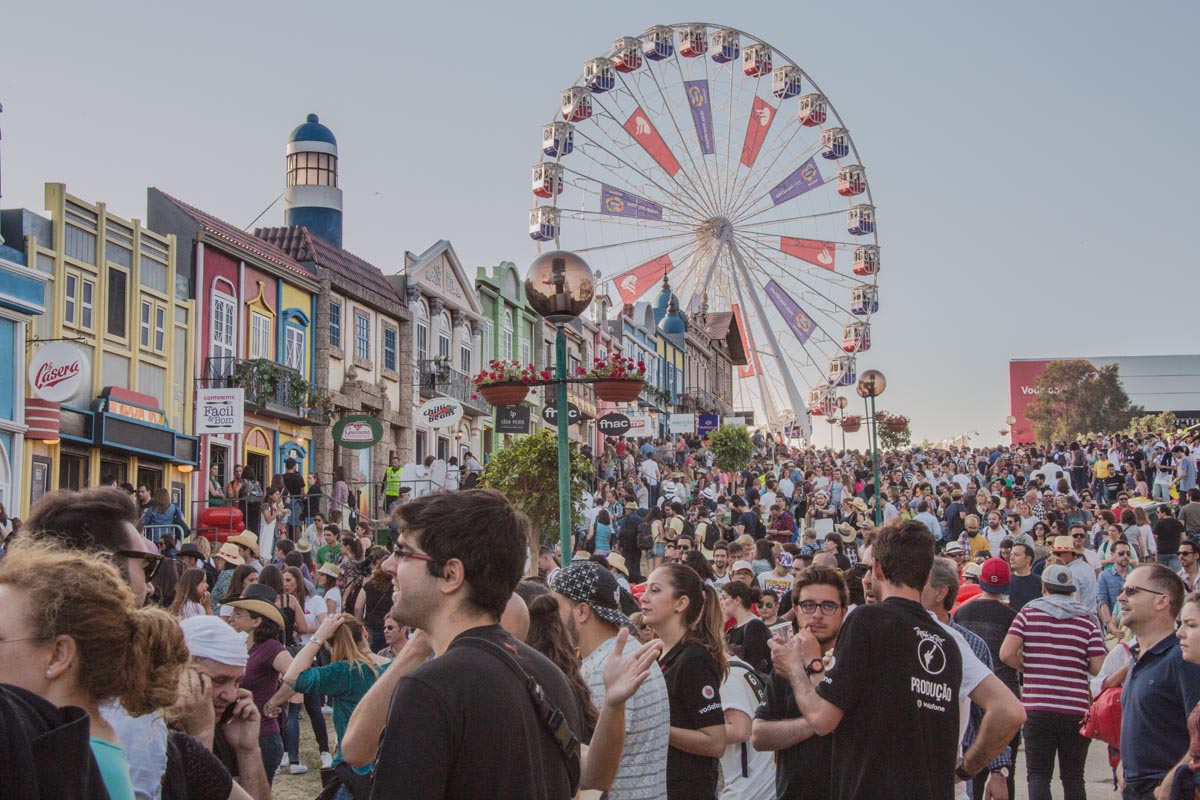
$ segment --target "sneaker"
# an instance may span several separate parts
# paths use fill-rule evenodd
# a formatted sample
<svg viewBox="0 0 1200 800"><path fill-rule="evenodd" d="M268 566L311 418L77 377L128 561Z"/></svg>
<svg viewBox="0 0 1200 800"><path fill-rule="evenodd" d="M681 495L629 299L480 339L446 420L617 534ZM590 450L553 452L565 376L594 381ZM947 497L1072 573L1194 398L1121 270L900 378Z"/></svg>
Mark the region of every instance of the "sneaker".
<svg viewBox="0 0 1200 800"><path fill-rule="evenodd" d="M307 773L308 769L304 764L299 763L289 764L288 772L293 775L298 775Z"/></svg>
<svg viewBox="0 0 1200 800"><path fill-rule="evenodd" d="M321 769L331 769L333 765L332 762L332 754L326 751L320 752Z"/></svg>
<svg viewBox="0 0 1200 800"><path fill-rule="evenodd" d="M275 772L276 775L286 774L288 769L288 763L285 761L280 763Z"/></svg>
<svg viewBox="0 0 1200 800"><path fill-rule="evenodd" d="M327 705L322 705L321 710L322 714L327 715L332 715L333 711L331 707Z"/></svg>

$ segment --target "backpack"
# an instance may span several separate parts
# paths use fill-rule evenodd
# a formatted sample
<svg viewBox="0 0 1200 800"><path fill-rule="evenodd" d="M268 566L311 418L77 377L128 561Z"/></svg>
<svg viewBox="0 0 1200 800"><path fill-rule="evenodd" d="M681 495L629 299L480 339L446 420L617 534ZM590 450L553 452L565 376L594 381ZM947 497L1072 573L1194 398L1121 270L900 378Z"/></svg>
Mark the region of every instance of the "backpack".
<svg viewBox="0 0 1200 800"><path fill-rule="evenodd" d="M704 549L711 551L720 537L720 531L715 524L710 521L701 521L697 527L697 534L701 537L700 541ZM699 526L703 526L703 531L701 534Z"/></svg>
<svg viewBox="0 0 1200 800"><path fill-rule="evenodd" d="M753 536L756 540L767 538L769 532L761 517L756 514L756 530Z"/></svg>
<svg viewBox="0 0 1200 800"><path fill-rule="evenodd" d="M696 539L694 526L690 521L685 518L682 518L682 529L676 538L680 536L688 537L695 541Z"/></svg>
<svg viewBox="0 0 1200 800"><path fill-rule="evenodd" d="M640 550L647 551L652 550L654 546L652 529L650 524L646 522L641 522L637 527L637 545Z"/></svg>

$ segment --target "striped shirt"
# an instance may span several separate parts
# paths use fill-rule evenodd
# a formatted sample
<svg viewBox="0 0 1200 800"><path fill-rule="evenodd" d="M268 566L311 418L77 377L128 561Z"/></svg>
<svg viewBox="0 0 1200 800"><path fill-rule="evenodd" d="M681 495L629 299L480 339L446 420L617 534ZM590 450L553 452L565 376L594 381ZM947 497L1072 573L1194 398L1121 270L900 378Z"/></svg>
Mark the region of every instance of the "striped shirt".
<svg viewBox="0 0 1200 800"><path fill-rule="evenodd" d="M1088 658L1106 655L1103 636L1098 624L1092 617L1076 617L1060 620L1035 607L1026 606L1017 615L1008 632L1023 638L1024 678L1022 700L1027 710L1076 715L1082 715L1088 710L1090 703Z"/></svg>

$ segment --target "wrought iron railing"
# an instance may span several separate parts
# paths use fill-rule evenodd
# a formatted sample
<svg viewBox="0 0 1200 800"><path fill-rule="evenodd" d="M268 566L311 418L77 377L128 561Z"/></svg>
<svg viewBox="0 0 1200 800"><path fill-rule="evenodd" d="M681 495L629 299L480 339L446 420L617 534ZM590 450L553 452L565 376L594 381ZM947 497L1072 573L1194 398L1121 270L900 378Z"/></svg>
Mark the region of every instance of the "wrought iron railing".
<svg viewBox="0 0 1200 800"><path fill-rule="evenodd" d="M230 356L206 358L200 385L206 388L224 388L241 387L245 392L245 405L257 412L310 424L326 424L333 410L327 393L317 388L296 370L267 359L242 359Z"/></svg>
<svg viewBox="0 0 1200 800"><path fill-rule="evenodd" d="M490 413L490 406L478 393L470 376L463 372L450 366L448 361L438 358L422 359L418 361L420 395L425 398L440 396L452 397L460 401L467 412L477 416Z"/></svg>

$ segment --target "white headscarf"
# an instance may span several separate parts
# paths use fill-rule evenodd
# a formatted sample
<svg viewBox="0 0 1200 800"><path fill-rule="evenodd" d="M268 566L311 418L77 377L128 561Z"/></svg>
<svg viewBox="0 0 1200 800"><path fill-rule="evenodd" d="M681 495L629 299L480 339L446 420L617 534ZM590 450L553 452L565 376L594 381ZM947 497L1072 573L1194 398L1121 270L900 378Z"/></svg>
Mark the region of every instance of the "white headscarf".
<svg viewBox="0 0 1200 800"><path fill-rule="evenodd" d="M180 626L183 631L188 649L193 658L206 658L228 666L244 667L249 659L244 637L218 616L202 615L192 617L181 621Z"/></svg>

